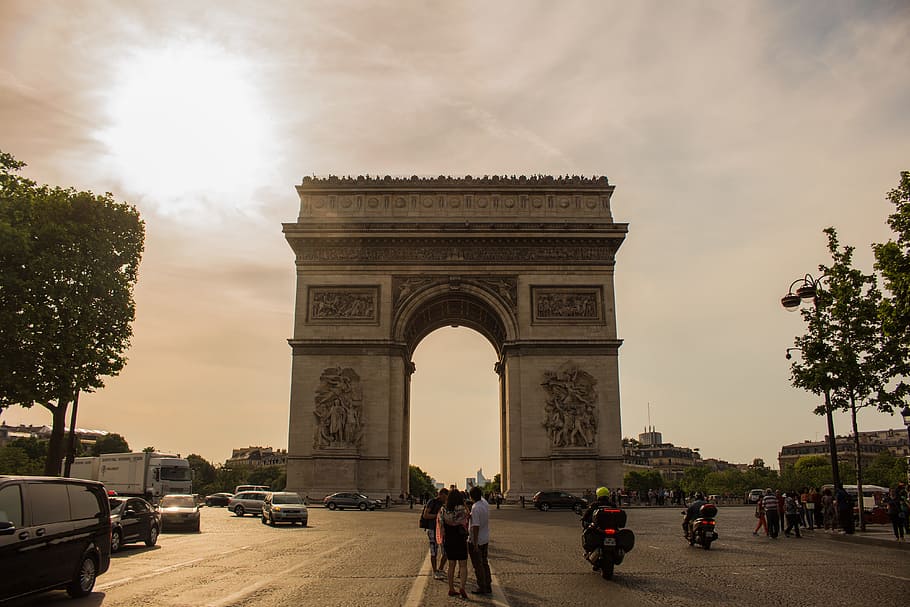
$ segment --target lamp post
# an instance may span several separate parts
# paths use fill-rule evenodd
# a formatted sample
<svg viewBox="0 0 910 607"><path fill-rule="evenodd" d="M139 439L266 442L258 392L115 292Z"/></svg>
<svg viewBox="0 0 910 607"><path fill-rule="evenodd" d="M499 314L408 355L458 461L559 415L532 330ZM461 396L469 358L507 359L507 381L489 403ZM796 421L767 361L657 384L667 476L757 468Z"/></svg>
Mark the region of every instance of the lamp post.
<svg viewBox="0 0 910 607"><path fill-rule="evenodd" d="M812 300L815 313L818 314L818 287L823 276L816 279L807 273L803 278L795 280L791 284L787 294L781 300L782 306L788 311L796 311L805 300ZM824 389L826 418L828 433L828 443L834 484L838 489L842 486L840 478L837 454L836 439L834 432L833 418L829 387L825 385ZM787 348L786 355L787 360L792 359L791 350L800 350L800 348ZM794 287L799 284L794 294Z"/></svg>
<svg viewBox="0 0 910 607"><path fill-rule="evenodd" d="M910 405L905 405L901 412L902 417L905 425L908 431L908 444L910 444Z"/></svg>

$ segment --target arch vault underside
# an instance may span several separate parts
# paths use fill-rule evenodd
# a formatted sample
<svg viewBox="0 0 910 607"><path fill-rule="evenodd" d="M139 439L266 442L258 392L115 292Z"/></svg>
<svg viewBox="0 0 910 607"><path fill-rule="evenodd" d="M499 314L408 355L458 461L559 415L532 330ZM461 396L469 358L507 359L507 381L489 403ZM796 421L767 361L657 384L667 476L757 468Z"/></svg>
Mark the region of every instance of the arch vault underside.
<svg viewBox="0 0 910 607"><path fill-rule="evenodd" d="M609 204L614 187L604 178L404 178L306 178L297 188L301 203L298 221L282 226L296 257L297 287L293 338L287 487L312 496L345 489L394 496L408 492L411 357L420 340L439 326L470 326L489 340L497 353L500 394L501 472L504 493L513 498L547 488L574 490L621 483L621 443L617 337L613 281L616 253L627 232L627 224L614 223Z"/></svg>

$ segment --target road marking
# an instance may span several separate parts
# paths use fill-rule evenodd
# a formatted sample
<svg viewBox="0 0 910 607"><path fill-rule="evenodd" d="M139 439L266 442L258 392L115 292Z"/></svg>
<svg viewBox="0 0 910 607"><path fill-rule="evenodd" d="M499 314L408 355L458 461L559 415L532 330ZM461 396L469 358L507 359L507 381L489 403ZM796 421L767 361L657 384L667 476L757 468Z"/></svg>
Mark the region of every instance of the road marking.
<svg viewBox="0 0 910 607"><path fill-rule="evenodd" d="M422 607L423 603L423 598L429 580L432 576L431 562L429 553L428 551L425 559L411 587L402 607ZM483 602L497 607L510 607L508 602L501 589L501 585L496 575L493 575L491 569L491 585L493 592L488 599Z"/></svg>
<svg viewBox="0 0 910 607"><path fill-rule="evenodd" d="M218 600L208 603L205 607L223 607L229 605L236 605L243 599L275 581L286 577L290 574L297 570L305 567L312 566L312 562L307 561L276 573L270 577L250 585L240 590ZM346 547L351 544L361 540L354 538L321 553L320 552L319 557L325 557Z"/></svg>
<svg viewBox="0 0 910 607"><path fill-rule="evenodd" d="M900 580L905 581L910 581L910 578L903 577L877 572L872 572L875 574L881 576Z"/></svg>
<svg viewBox="0 0 910 607"><path fill-rule="evenodd" d="M115 586L124 583L128 582L134 579L133 577L128 577L108 582L103 584L97 585L93 588L97 591L104 590Z"/></svg>
<svg viewBox="0 0 910 607"><path fill-rule="evenodd" d="M147 574L139 576L133 576L115 580L96 586L96 590L105 590L131 581L147 579L201 561L212 557L205 557L179 563L155 570ZM249 546L242 547L221 552L212 556L216 557L222 557L230 554L247 550Z"/></svg>
<svg viewBox="0 0 910 607"><path fill-rule="evenodd" d="M403 607L420 607L422 604L422 599L426 589L428 580L432 572L430 556L429 552L427 552L425 559L416 577L404 602Z"/></svg>

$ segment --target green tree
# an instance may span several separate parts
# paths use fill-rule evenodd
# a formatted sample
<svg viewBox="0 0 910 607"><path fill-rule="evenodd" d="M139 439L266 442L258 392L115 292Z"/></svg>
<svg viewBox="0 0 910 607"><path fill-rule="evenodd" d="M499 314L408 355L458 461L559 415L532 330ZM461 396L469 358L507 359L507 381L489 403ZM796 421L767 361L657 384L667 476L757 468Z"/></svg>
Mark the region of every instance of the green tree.
<svg viewBox="0 0 910 607"><path fill-rule="evenodd" d="M627 489L642 492L651 489L657 489L662 487L664 483L659 471L655 470L649 470L637 471L633 470L625 474L624 481L624 487Z"/></svg>
<svg viewBox="0 0 910 607"><path fill-rule="evenodd" d="M864 480L871 484L887 487L894 487L901 482L905 482L907 477L907 462L906 458L898 457L886 450L877 454L864 473Z"/></svg>
<svg viewBox="0 0 910 607"><path fill-rule="evenodd" d="M250 484L267 486L271 489L277 491L281 491L285 489L287 483L286 478L285 466L265 466L249 469L246 479L246 484Z"/></svg>
<svg viewBox="0 0 910 607"><path fill-rule="evenodd" d="M135 311L133 292L144 242L144 225L134 206L116 202L112 196L41 185L18 175L24 164L9 154L0 151L0 277L0 409L13 405L28 407L38 404L49 410L53 420L44 472L49 475L60 474L67 409L80 392L91 392L104 386L103 376L116 376L125 365Z"/></svg>
<svg viewBox="0 0 910 607"><path fill-rule="evenodd" d="M698 491L704 491L707 477L711 470L704 466L693 466L686 469L680 482L680 488L688 494Z"/></svg>
<svg viewBox="0 0 910 607"><path fill-rule="evenodd" d="M883 396L890 372L889 357L883 336L879 312L882 301L875 274L866 274L853 267L853 246L840 246L834 228L827 228L828 250L832 258L831 265L820 265L819 269L826 278L826 288L817 290L817 311L804 313L809 319L809 330L806 335L797 338L794 343L803 350L802 361L796 360L791 367L793 384L816 392L820 389L829 391L831 408L850 411L856 457L855 462L858 489L862 492L862 465L860 454L857 414L860 409L873 406L884 412L892 412L892 399ZM825 413L825 406L820 406L815 413ZM866 524L861 518L860 525L863 530Z"/></svg>
<svg viewBox="0 0 910 607"><path fill-rule="evenodd" d="M419 467L415 465L409 465L409 493L417 499L426 495L435 496L436 489L433 483L432 478Z"/></svg>
<svg viewBox="0 0 910 607"><path fill-rule="evenodd" d="M895 404L905 401L910 389L906 379L910 374L910 172L902 171L898 187L888 193L887 198L894 206L894 211L888 218L887 222L897 239L872 246L875 257L875 269L880 272L886 293L879 310L886 341L890 375L893 380L887 392Z"/></svg>
<svg viewBox="0 0 910 607"><path fill-rule="evenodd" d="M95 443L92 449L91 454L95 456L108 453L129 453L131 450L125 438L119 434L113 433L99 438Z"/></svg>
<svg viewBox="0 0 910 607"><path fill-rule="evenodd" d="M485 494L492 493L497 493L501 492L501 474L498 473L494 475L493 480L489 481L481 488Z"/></svg>
<svg viewBox="0 0 910 607"><path fill-rule="evenodd" d="M194 491L202 496L221 491L221 488L216 486L217 471L213 465L198 454L190 454L186 458L193 473L193 485Z"/></svg>

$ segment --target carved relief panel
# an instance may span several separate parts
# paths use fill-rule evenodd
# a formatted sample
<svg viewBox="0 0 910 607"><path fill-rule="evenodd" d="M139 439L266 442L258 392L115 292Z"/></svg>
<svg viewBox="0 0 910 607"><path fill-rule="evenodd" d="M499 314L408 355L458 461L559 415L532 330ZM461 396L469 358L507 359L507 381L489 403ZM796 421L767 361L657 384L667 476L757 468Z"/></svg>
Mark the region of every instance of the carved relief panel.
<svg viewBox="0 0 910 607"><path fill-rule="evenodd" d="M307 322L311 324L377 324L379 320L379 286L354 287L332 286L310 286L307 291Z"/></svg>
<svg viewBox="0 0 910 607"><path fill-rule="evenodd" d="M542 287L533 286L531 290L532 304L532 322L537 323L567 324L584 323L604 323L602 287L596 286L576 286Z"/></svg>
<svg viewBox="0 0 910 607"><path fill-rule="evenodd" d="M597 408L598 395L595 388L597 381L590 374L571 363L566 363L557 370L544 372L544 380L541 385L546 393L545 418L543 425L546 429L551 447L555 449L572 448L594 448L598 425Z"/></svg>
<svg viewBox="0 0 910 607"><path fill-rule="evenodd" d="M356 449L361 446L363 437L363 399L359 376L352 368L333 367L325 369L320 376L320 385L316 390L314 415L316 419L314 442L313 449Z"/></svg>

